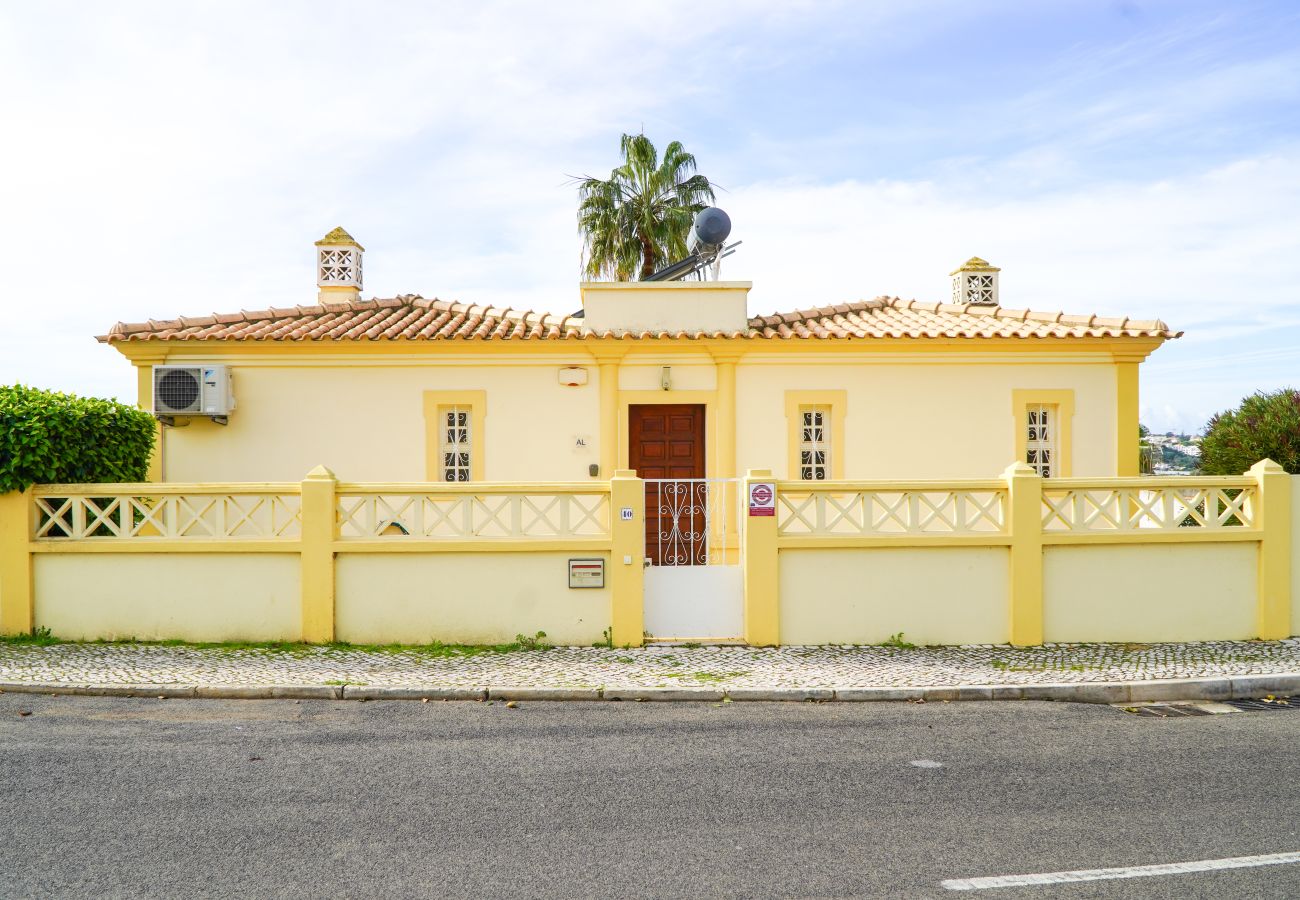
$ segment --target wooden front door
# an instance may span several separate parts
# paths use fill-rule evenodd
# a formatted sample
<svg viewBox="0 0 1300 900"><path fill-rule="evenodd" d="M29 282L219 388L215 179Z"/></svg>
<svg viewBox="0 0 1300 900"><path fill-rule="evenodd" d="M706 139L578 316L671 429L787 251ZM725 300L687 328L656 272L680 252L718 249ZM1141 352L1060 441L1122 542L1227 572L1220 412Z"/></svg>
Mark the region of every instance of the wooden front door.
<svg viewBox="0 0 1300 900"><path fill-rule="evenodd" d="M703 479L705 475L704 405L653 404L629 406L629 464L641 478L647 479L645 508L646 552L652 565L700 564L694 560L705 541L705 502L697 502L695 495L703 485L665 483L665 480Z"/></svg>

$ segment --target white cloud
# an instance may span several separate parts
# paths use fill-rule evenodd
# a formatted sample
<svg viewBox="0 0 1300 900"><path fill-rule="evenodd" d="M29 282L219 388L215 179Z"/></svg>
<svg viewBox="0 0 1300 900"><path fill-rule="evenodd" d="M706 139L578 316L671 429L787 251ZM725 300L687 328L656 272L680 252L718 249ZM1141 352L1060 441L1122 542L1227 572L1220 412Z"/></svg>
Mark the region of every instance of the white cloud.
<svg viewBox="0 0 1300 900"><path fill-rule="evenodd" d="M115 321L313 302L312 240L340 223L367 245L368 294L408 292L564 312L577 307L578 247L568 175L609 169L619 132L644 126L659 140L705 132L709 109L729 104L732 88L756 72L788 71L838 39L921 47L929 23L978 15L963 4L792 5L775 1L726 10L675 0L650 19L634 5L477 4L450 12L417 4L39 4L0 14L0 118L8 130L0 148L0 245L7 260L0 379L130 398L135 379L116 353L89 341ZM1144 402L1157 427L1196 426L1213 411L1297 367L1287 348L1275 346L1280 323L1300 334L1300 311L1292 261L1300 257L1300 151L1280 150L1160 180L1084 180L1080 133L1110 123L1107 135L1152 127L1142 110L1163 106L1160 128L1194 120L1197 90L1173 98L1169 79L1129 95L1101 95L1079 118L1052 88L1025 94L994 129L1014 137L1018 118L1042 124L1037 138L997 161L953 156L914 180L803 181L722 179L742 250L725 264L730 277L753 278L755 312L891 293L940 300L948 292L946 271L973 253L1002 265L1005 304L1163 318L1189 335L1158 352L1144 375ZM846 155L874 140L900 142L893 123L866 118L828 123L822 132L790 134L755 108L752 129L736 136L732 156L751 151L794 172L809 153ZM1253 97L1262 78L1284 93L1294 89L1295 63L1264 60L1198 82L1221 106ZM913 121L917 133L943 139L936 122Z"/></svg>
<svg viewBox="0 0 1300 900"><path fill-rule="evenodd" d="M948 292L947 272L971 255L980 255L1001 266L1003 306L1162 319L1188 334L1160 349L1144 369L1144 413L1161 427L1198 428L1213 413L1258 388L1275 388L1300 366L1300 291L1293 273L1300 246L1300 157L1254 158L1185 178L1161 182L1093 184L1081 190L1000 199L995 188L938 183L850 182L826 186L775 183L745 186L727 199L744 246L731 261L730 274L755 280L752 300L756 313L888 294L942 301Z"/></svg>

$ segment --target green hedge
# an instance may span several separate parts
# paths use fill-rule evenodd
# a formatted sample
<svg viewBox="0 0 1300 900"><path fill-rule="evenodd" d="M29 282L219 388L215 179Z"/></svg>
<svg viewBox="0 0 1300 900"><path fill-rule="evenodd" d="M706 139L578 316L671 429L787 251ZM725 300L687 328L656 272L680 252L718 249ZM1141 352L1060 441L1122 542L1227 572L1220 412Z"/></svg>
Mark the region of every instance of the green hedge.
<svg viewBox="0 0 1300 900"><path fill-rule="evenodd" d="M81 397L19 385L0 387L0 493L24 489L34 483L144 482L156 435L154 417L131 406L108 400Z"/></svg>
<svg viewBox="0 0 1300 900"><path fill-rule="evenodd" d="M1262 459L1272 459L1290 474L1300 474L1300 390L1286 388L1270 393L1259 392L1244 399L1238 408L1219 413L1211 419L1201 443L1202 455L1201 471L1207 475L1240 474Z"/></svg>

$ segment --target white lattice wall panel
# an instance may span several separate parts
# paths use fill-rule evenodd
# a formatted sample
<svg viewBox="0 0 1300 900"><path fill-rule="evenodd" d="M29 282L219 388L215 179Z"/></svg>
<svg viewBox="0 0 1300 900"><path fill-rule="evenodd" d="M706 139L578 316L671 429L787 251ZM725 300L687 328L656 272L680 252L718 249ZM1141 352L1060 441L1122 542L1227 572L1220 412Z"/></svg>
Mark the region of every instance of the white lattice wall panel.
<svg viewBox="0 0 1300 900"><path fill-rule="evenodd" d="M608 494L468 493L426 494L341 494L337 500L338 537L348 539L413 537L440 539L501 538L506 539L604 538L610 533Z"/></svg>
<svg viewBox="0 0 1300 900"><path fill-rule="evenodd" d="M1005 531L1005 490L925 491L805 491L784 489L778 493L778 533L782 535L995 534Z"/></svg>
<svg viewBox="0 0 1300 900"><path fill-rule="evenodd" d="M34 500L34 538L39 539L197 539L214 540L237 539L297 539L301 533L300 497L295 494L167 494L156 496L132 494L111 496L37 496Z"/></svg>
<svg viewBox="0 0 1300 900"><path fill-rule="evenodd" d="M1150 489L1111 488L1043 489L1043 529L1047 532L1089 532L1192 528L1211 529L1241 527L1250 528L1255 526L1255 489L1251 487L1165 487Z"/></svg>

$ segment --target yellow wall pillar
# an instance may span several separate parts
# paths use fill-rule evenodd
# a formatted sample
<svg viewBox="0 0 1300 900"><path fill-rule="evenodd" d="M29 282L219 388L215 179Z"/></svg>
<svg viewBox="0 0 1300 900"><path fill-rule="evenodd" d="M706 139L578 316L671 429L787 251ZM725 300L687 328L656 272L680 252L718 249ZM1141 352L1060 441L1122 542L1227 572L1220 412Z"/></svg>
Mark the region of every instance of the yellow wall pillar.
<svg viewBox="0 0 1300 900"><path fill-rule="evenodd" d="M1254 477L1258 486L1255 513L1259 528L1264 532L1259 545L1257 622L1259 638L1263 640L1280 640L1291 636L1293 624L1291 618L1292 560L1291 556L1292 502L1291 477L1277 463L1266 459L1253 466L1247 474Z"/></svg>
<svg viewBox="0 0 1300 900"><path fill-rule="evenodd" d="M33 491L29 488L25 491L13 491L0 495L0 634L8 635L31 634L34 624L34 616L31 557L28 546L31 533L31 519L33 504Z"/></svg>
<svg viewBox="0 0 1300 900"><path fill-rule="evenodd" d="M778 582L779 568L777 541L777 518L773 516L748 516L750 489L754 482L773 482L771 469L749 469L742 484L742 548L744 595L744 640L752 646L777 646L780 639L780 603Z"/></svg>
<svg viewBox="0 0 1300 900"><path fill-rule="evenodd" d="M1042 645L1044 632L1043 609L1042 479L1025 462L1017 462L1005 470L1004 475L1008 488L1008 499L1006 513L1008 534L1012 537L1009 549L1009 623L1010 643L1017 646Z"/></svg>
<svg viewBox="0 0 1300 900"><path fill-rule="evenodd" d="M736 365L737 357L715 355L717 396L716 413L716 450L715 473L718 478L733 478L736 473Z"/></svg>
<svg viewBox="0 0 1300 900"><path fill-rule="evenodd" d="M300 567L302 640L311 643L325 643L335 640L335 568L333 546L336 517L336 478L329 469L319 465L310 472L301 484L301 534Z"/></svg>
<svg viewBox="0 0 1300 900"><path fill-rule="evenodd" d="M612 538L610 568L612 643L618 646L641 646L644 642L644 568L645 536L645 483L631 470L616 470L611 479L610 513ZM623 509L632 509L631 518L623 518Z"/></svg>
<svg viewBox="0 0 1300 900"><path fill-rule="evenodd" d="M1139 408L1139 362L1125 359L1116 359L1117 394L1116 406L1116 475L1123 477L1138 476L1140 471Z"/></svg>
<svg viewBox="0 0 1300 900"><path fill-rule="evenodd" d="M618 455L619 371L620 352L615 356L604 352L597 354L599 389L599 444L600 478L612 478L619 464Z"/></svg>
<svg viewBox="0 0 1300 900"><path fill-rule="evenodd" d="M138 409L151 413L153 409L153 365L164 361L165 357L151 357L134 360L137 376ZM146 480L150 482L163 482L163 427L160 422L155 421L155 439L147 470Z"/></svg>

